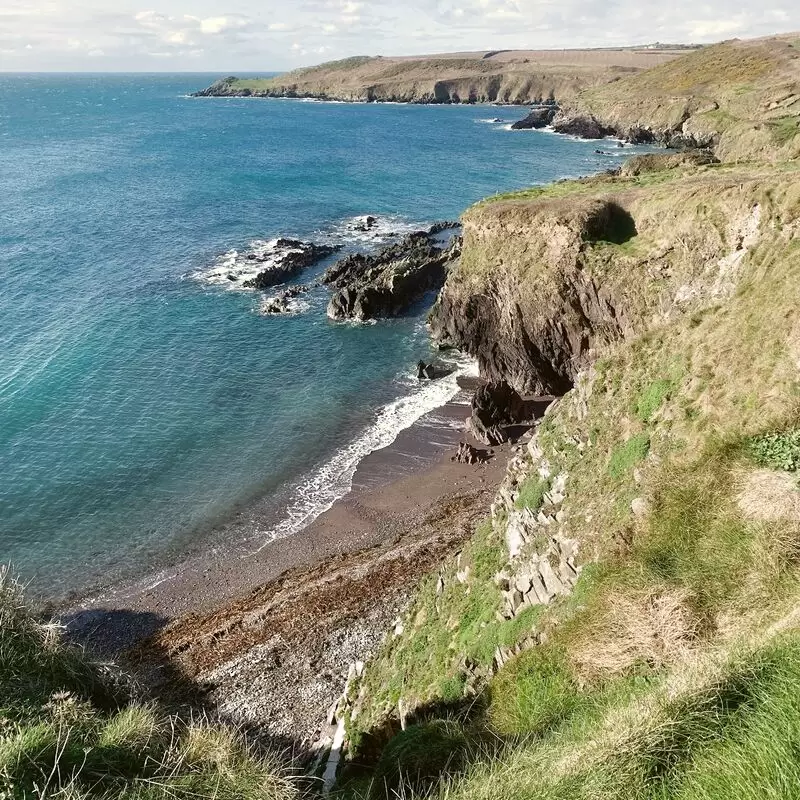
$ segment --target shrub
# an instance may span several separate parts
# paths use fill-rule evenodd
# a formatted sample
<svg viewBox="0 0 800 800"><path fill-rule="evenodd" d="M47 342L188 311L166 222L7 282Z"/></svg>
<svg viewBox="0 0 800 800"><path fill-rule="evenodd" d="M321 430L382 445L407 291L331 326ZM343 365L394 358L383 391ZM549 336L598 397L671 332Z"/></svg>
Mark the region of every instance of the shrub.
<svg viewBox="0 0 800 800"><path fill-rule="evenodd" d="M761 466L793 472L800 470L800 428L783 432L764 435L752 438L749 443L748 448L749 454Z"/></svg>

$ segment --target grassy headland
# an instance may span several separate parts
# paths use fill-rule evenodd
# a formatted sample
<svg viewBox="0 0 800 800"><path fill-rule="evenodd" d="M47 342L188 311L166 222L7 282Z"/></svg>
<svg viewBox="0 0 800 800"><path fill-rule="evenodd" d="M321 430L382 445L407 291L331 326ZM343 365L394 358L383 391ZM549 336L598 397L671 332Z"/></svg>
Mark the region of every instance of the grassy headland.
<svg viewBox="0 0 800 800"><path fill-rule="evenodd" d="M355 57L298 70L270 79L225 78L200 94L215 96L245 96L308 97L331 100L417 102L422 103L467 102L498 102L520 104L574 97L581 89L629 75L674 58L681 52L669 49L630 49L555 51L510 51L469 53L409 58L375 57Z"/></svg>
<svg viewBox="0 0 800 800"><path fill-rule="evenodd" d="M575 105L609 124L683 131L720 111L709 143L722 163L700 154L636 158L619 173L490 197L467 212L464 221L464 256L450 276L433 313L434 331L477 356L484 374L528 390L566 388L513 464L493 506L467 546L422 584L414 604L354 689L349 725L351 759L340 780L342 797L438 797L444 800L784 798L797 796L800 668L800 327L800 141L792 121L800 111L793 39L727 43L579 95Z"/></svg>
<svg viewBox="0 0 800 800"><path fill-rule="evenodd" d="M660 141L714 146L721 160L749 160L768 157L779 160L796 158L800 153L800 141L797 137L800 123L800 38L794 34L753 40L735 40L704 48L642 73L600 86L589 87L567 104L569 113L588 115L624 134L632 129L648 129Z"/></svg>

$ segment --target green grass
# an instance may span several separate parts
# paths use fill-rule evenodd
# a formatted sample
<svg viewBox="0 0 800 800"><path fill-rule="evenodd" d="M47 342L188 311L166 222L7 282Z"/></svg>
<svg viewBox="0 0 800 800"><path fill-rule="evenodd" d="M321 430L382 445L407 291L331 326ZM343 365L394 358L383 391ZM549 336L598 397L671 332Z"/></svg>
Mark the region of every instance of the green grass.
<svg viewBox="0 0 800 800"><path fill-rule="evenodd" d="M773 139L775 143L781 146L786 144L794 139L800 132L800 117L794 116L787 116L768 122L767 124Z"/></svg>
<svg viewBox="0 0 800 800"><path fill-rule="evenodd" d="M125 676L92 663L79 649L63 644L58 628L40 622L26 607L19 584L4 571L0 575L0 796L5 800L35 798L157 800L199 799L230 800L298 800L300 790L284 775L275 758L257 755L234 731L199 720L187 723L167 715L155 706L135 699Z"/></svg>
<svg viewBox="0 0 800 800"><path fill-rule="evenodd" d="M669 379L660 379L649 384L645 390L640 393L636 399L635 409L635 413L639 420L646 424L650 422L656 413L673 394L676 387L676 381Z"/></svg>
<svg viewBox="0 0 800 800"><path fill-rule="evenodd" d="M398 791L402 786L404 791L423 792L438 783L442 777L455 775L463 769L468 760L469 740L462 726L456 721L439 719L428 722L412 725L394 737L384 750L375 769L371 797L384 797Z"/></svg>
<svg viewBox="0 0 800 800"><path fill-rule="evenodd" d="M608 473L615 480L628 476L634 467L643 461L650 451L651 441L649 434L641 433L632 437L627 441L616 447L612 453L608 465Z"/></svg>
<svg viewBox="0 0 800 800"><path fill-rule="evenodd" d="M524 652L506 665L490 682L488 692L490 702L488 713L492 729L502 736L537 735L541 736L568 716L578 702L579 690L568 664L563 650L555 647L542 647Z"/></svg>
<svg viewBox="0 0 800 800"><path fill-rule="evenodd" d="M587 245L586 274L625 310L626 340L598 346L597 373L550 411L536 431L537 444L552 468L569 475L562 518L530 543L505 574L521 574L539 536L558 533L578 541L581 575L572 593L545 606L526 607L514 620L499 619L503 601L494 581L504 559L505 520L481 529L459 558L443 566L443 588L437 593L437 575L425 584L408 616L407 633L391 642L366 669L364 733L394 714L398 697L431 716L454 713L468 742L468 763L432 791L443 800L598 800L798 796L794 749L800 746L799 704L784 694L800 670L800 526L793 506L778 523L746 495L758 466L795 472L800 465L796 314L800 259L785 235L772 235L771 220L793 225L799 211L797 183L782 176L796 168L786 164L760 171L756 184L739 180L753 168L721 166L676 178L681 184L622 201L636 221L639 241L633 255L618 247ZM527 282L519 293L536 310L541 284L551 276L543 265L547 252L534 232L518 257L502 237L484 243L486 274L464 271L473 293L481 291L511 264ZM731 219L762 203L762 241L748 253L740 283L730 298L712 294L718 259L737 244L730 235ZM535 509L542 504L545 488L533 463L515 505ZM673 302L676 287L707 282L708 296L678 309ZM553 193L585 192L604 196L611 180L556 187ZM522 642L528 648L498 669L490 662L494 648L514 648ZM395 680L394 704L384 702L383 686ZM768 739L768 715L774 716L779 743ZM478 212L471 222L492 224L493 211ZM473 566L468 581L454 579L465 566ZM396 797L421 796L399 786ZM633 498L645 501L632 513Z"/></svg>
<svg viewBox="0 0 800 800"><path fill-rule="evenodd" d="M521 487L519 494L515 502L516 507L519 509L527 508L535 512L541 508L545 494L549 491L551 483L549 479L544 479L535 475L526 480Z"/></svg>

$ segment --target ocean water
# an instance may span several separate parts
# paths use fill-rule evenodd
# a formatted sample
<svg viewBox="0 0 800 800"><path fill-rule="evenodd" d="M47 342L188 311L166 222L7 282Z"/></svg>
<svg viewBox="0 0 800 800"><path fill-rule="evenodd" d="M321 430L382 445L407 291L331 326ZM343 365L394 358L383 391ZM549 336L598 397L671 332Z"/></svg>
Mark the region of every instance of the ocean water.
<svg viewBox="0 0 800 800"><path fill-rule="evenodd" d="M454 393L455 381L421 385L413 378L416 360L433 356L424 327L424 306L400 320L362 326L332 323L325 318L326 292L315 289L290 317L260 315L261 296L213 279L255 243L286 235L367 248L382 241L349 230L354 216L378 214L382 235L457 216L471 203L493 192L606 169L632 150L576 141L543 132L509 132L508 123L522 116L522 109L343 104L243 99L190 99L187 94L210 83L215 75L0 75L0 560L11 563L40 593L56 598L161 564L218 541L220 525L257 499L274 498L274 515L252 534L255 543L302 530L302 525L346 491L358 460Z"/></svg>

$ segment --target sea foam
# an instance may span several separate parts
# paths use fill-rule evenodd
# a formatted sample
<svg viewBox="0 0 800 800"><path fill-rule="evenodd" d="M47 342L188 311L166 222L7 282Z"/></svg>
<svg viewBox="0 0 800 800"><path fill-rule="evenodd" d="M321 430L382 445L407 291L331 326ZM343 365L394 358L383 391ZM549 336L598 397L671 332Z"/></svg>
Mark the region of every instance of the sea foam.
<svg viewBox="0 0 800 800"><path fill-rule="evenodd" d="M381 408L370 426L326 462L312 471L310 475L294 486L291 492L292 500L286 509L284 517L278 524L257 532L258 547L248 555L256 554L273 541L293 535L304 529L349 492L359 463L369 454L392 444L400 432L408 428L425 415L446 404L459 394L458 377L477 374L477 363L466 356L454 355L443 361L454 370L451 374L438 380L420 382L411 372L400 376L399 382L407 388L407 392Z"/></svg>

